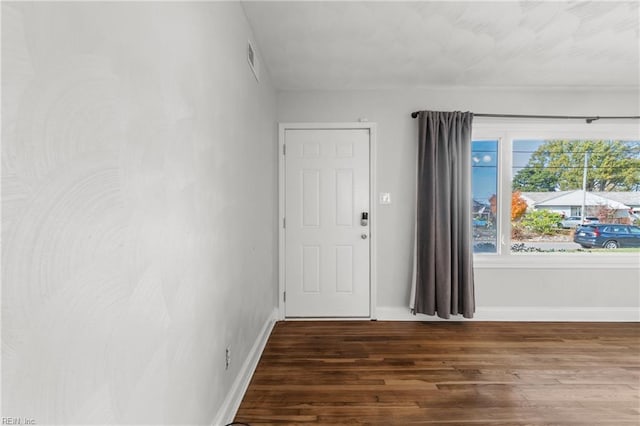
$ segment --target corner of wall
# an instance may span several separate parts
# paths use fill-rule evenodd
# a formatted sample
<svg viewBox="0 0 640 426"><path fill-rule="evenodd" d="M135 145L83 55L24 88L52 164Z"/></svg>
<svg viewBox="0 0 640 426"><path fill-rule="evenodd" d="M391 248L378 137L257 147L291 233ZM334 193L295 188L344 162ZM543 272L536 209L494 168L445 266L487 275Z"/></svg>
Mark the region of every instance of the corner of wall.
<svg viewBox="0 0 640 426"><path fill-rule="evenodd" d="M278 310L274 309L262 328L234 382L224 401L212 423L212 426L220 426L232 423L260 359L272 331L279 317Z"/></svg>

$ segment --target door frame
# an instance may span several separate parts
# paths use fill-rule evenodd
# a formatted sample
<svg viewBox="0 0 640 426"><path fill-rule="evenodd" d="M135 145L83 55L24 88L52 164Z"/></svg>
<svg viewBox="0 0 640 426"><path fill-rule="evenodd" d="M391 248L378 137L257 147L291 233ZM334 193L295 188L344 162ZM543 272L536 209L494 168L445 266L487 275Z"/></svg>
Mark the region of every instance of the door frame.
<svg viewBox="0 0 640 426"><path fill-rule="evenodd" d="M367 320L376 319L377 284L376 261L377 219L377 204L376 163L376 134L377 128L376 123L366 122L328 123L294 122L284 122L279 124L278 133L279 193L279 207L278 220L279 238L278 242L279 252L278 279L279 283L278 296L278 316L280 320L285 320L285 303L284 296L285 288L286 254L284 221L285 213L285 180L286 176L284 147L286 130L294 129L311 130L342 130L369 129L369 167L370 205L369 236L370 249L369 256L370 316L366 318L352 318L356 320ZM331 320L334 318L304 318L310 320ZM343 320L350 318L339 317Z"/></svg>

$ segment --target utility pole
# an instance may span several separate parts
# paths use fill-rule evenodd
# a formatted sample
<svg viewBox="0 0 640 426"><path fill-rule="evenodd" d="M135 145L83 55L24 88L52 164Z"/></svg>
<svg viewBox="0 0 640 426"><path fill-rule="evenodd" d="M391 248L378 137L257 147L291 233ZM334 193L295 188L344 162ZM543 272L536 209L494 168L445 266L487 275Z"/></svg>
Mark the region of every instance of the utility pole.
<svg viewBox="0 0 640 426"><path fill-rule="evenodd" d="M586 200L587 178L587 174L589 155L590 154L587 150L585 153L583 173L583 197L581 209L581 220L580 225L584 225L586 213Z"/></svg>

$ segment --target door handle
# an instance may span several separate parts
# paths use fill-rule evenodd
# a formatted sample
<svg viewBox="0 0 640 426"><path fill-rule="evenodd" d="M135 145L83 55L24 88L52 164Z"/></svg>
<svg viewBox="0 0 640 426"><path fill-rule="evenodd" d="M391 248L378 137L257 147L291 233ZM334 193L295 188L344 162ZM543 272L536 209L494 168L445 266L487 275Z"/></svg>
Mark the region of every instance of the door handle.
<svg viewBox="0 0 640 426"><path fill-rule="evenodd" d="M367 237L367 234L363 234L365 233L361 234L361 238L363 239L367 239L368 235Z"/></svg>

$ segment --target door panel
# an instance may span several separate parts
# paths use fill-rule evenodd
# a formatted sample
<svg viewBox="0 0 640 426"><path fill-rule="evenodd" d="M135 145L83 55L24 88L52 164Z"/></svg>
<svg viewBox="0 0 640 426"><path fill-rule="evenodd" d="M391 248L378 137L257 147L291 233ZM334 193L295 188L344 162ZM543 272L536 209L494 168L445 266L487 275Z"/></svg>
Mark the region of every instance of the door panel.
<svg viewBox="0 0 640 426"><path fill-rule="evenodd" d="M320 226L319 217L320 219L320 170L315 169L311 170L307 169L301 171L302 185L302 227L312 227L316 228Z"/></svg>
<svg viewBox="0 0 640 426"><path fill-rule="evenodd" d="M360 219L362 212L369 212L370 203L369 196L369 129L325 129L321 130L287 129L284 134L287 152L285 156L285 286L286 292L285 315L289 317L366 317L370 316L369 235L369 225L361 225Z"/></svg>

